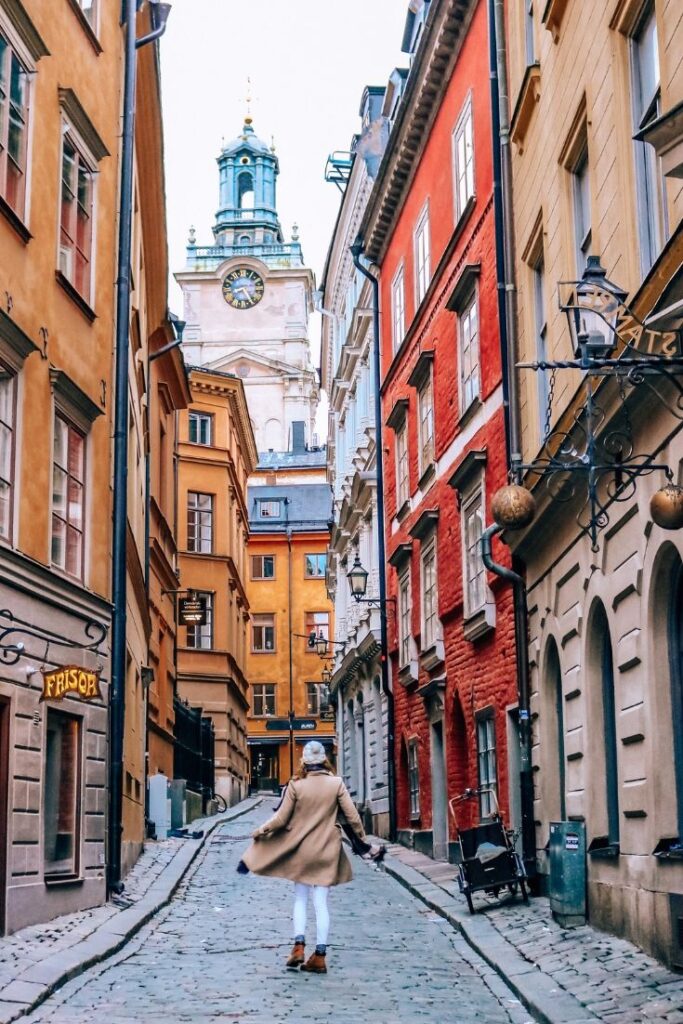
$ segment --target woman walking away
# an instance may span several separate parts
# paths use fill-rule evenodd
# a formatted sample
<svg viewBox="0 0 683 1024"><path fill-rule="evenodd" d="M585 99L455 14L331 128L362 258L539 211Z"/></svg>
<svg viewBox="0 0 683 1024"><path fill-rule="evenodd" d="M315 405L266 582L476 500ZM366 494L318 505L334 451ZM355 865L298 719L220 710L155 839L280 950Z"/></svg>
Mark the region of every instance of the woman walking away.
<svg viewBox="0 0 683 1024"><path fill-rule="evenodd" d="M294 946L286 966L314 973L327 973L326 957L329 928L328 893L330 887L351 881L352 871L342 845L341 827L337 819L341 813L359 840L366 841L361 820L341 778L335 776L321 743L312 741L305 744L300 772L288 785L281 804L274 815L253 834L254 842L242 858L245 867L257 874L285 878L295 883L294 904ZM316 914L317 940L315 952L304 962L307 903L311 894ZM382 851L373 847L371 856L378 857Z"/></svg>

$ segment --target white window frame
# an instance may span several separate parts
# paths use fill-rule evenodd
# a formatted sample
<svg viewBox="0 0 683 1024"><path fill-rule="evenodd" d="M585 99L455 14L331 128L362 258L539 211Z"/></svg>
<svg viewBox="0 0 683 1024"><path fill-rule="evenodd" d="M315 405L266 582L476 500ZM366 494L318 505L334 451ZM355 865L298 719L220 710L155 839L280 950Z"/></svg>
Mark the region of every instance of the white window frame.
<svg viewBox="0 0 683 1024"><path fill-rule="evenodd" d="M277 688L275 683L252 683L252 698L251 717L256 718L272 718L276 716L277 712ZM261 708L260 712L256 712L256 704L257 698L261 703ZM272 700L272 711L266 710L268 700Z"/></svg>
<svg viewBox="0 0 683 1024"><path fill-rule="evenodd" d="M28 224L30 202L31 162L32 153L34 81L36 74L36 64L9 20L0 9L0 32L4 36L9 48L13 51L24 71L26 76L24 165L23 176L23 191L20 209L15 209L6 198L6 162L0 178L0 192L4 201L23 224ZM7 122L9 126L9 110L10 100L8 87L7 106ZM10 159L6 154L5 161Z"/></svg>
<svg viewBox="0 0 683 1024"><path fill-rule="evenodd" d="M434 646L440 638L440 627L438 609L438 585L436 539L436 534L433 534L427 542L423 544L420 557L421 599L421 645L423 653ZM427 575L430 571L432 579L428 581ZM432 562L432 568L428 569L428 562Z"/></svg>
<svg viewBox="0 0 683 1024"><path fill-rule="evenodd" d="M197 598L204 599L206 606L206 621L204 625L187 626L187 645L188 649L197 650L212 650L214 646L214 593L210 592L196 591Z"/></svg>
<svg viewBox="0 0 683 1024"><path fill-rule="evenodd" d="M410 663L412 631L411 632L412 610L411 576L409 566L401 575L398 582L399 610L398 620L399 630L399 668L406 668Z"/></svg>
<svg viewBox="0 0 683 1024"><path fill-rule="evenodd" d="M476 401L480 400L481 390L480 341L480 319L478 286L475 284L466 301L462 303L458 316L459 364L460 376L460 411L462 416Z"/></svg>
<svg viewBox="0 0 683 1024"><path fill-rule="evenodd" d="M399 511L410 498L409 465L408 443L407 432L408 428L407 417L395 432L396 448L396 481L397 511Z"/></svg>
<svg viewBox="0 0 683 1024"><path fill-rule="evenodd" d="M407 744L408 769L409 808L410 820L420 819L420 778L418 752L418 746L417 741L413 740Z"/></svg>
<svg viewBox="0 0 683 1024"><path fill-rule="evenodd" d="M465 618L470 619L484 609L487 603L487 576L480 549L479 540L484 530L485 502L484 481L482 477L463 494L461 504L462 571L463 575L463 599ZM472 535L470 527L475 516L478 516L479 528L475 540L471 544Z"/></svg>
<svg viewBox="0 0 683 1024"><path fill-rule="evenodd" d="M254 613L251 624L251 652L254 654L264 654L269 655L275 653L277 649L276 614L268 612ZM262 633L263 646L256 647L255 638L255 630L258 626L262 629L272 628L272 647L266 646L265 633ZM258 619L262 620L269 619L269 622L261 621L257 622Z"/></svg>
<svg viewBox="0 0 683 1024"><path fill-rule="evenodd" d="M414 230L413 240L414 252L415 282L415 306L419 307L427 292L431 278L431 248L429 204L427 200L420 214Z"/></svg>
<svg viewBox="0 0 683 1024"><path fill-rule="evenodd" d="M78 295L91 309L95 309L95 286L96 274L99 162L63 109L61 115L61 137L59 155L59 186L57 250L57 268ZM62 244L62 200L64 143L67 138L90 174L91 186L90 229L91 227L90 242L89 275L87 294L81 292L75 282L75 266L68 268L66 251ZM74 252L77 244L74 238Z"/></svg>
<svg viewBox="0 0 683 1024"><path fill-rule="evenodd" d="M487 791L479 794L479 812L482 819L494 813L497 807L498 782L497 777L497 748L495 722L493 709L486 709L475 716L476 728L478 788L487 787Z"/></svg>
<svg viewBox="0 0 683 1024"><path fill-rule="evenodd" d="M258 498L258 503L259 519L279 519L281 516L281 499L262 499ZM263 510L272 506L276 510L272 512Z"/></svg>
<svg viewBox="0 0 683 1024"><path fill-rule="evenodd" d="M575 243L575 257L577 277L581 277L586 266L591 247L592 237L590 170L590 165L587 141L582 148L575 162L571 172L572 178L572 196Z"/></svg>
<svg viewBox="0 0 683 1024"><path fill-rule="evenodd" d="M392 331L393 351L397 352L405 336L405 274L403 262L398 269L392 281L391 290L392 322Z"/></svg>
<svg viewBox="0 0 683 1024"><path fill-rule="evenodd" d="M422 476L434 461L435 455L433 367L431 365L427 376L418 390L418 431L420 476ZM423 407L428 397L427 415ZM426 424L430 425L428 434L426 430Z"/></svg>
<svg viewBox="0 0 683 1024"><path fill-rule="evenodd" d="M214 495L203 492L187 491L187 549L189 553L204 554L212 554L214 544ZM208 499L208 507L201 504L201 499ZM194 513L194 523L192 528L190 522L192 513ZM208 540L204 534L208 522Z"/></svg>
<svg viewBox="0 0 683 1024"><path fill-rule="evenodd" d="M319 681L307 681L306 686L307 714L311 717L319 717L321 714L321 709L323 705L329 703L329 688L327 684ZM311 694L315 694L315 699L311 701Z"/></svg>
<svg viewBox="0 0 683 1024"><path fill-rule="evenodd" d="M308 580L324 579L326 575L328 559L327 552L309 552L304 554L304 578ZM313 559L316 571L309 573L308 568L308 559ZM324 559L324 566L322 572L317 571L320 559Z"/></svg>
<svg viewBox="0 0 683 1024"><path fill-rule="evenodd" d="M474 128L472 104L472 96L470 92L459 116L452 134L452 152L455 219L456 223L460 220L468 204L476 195L475 173ZM460 155L460 142L462 138L464 145L464 154ZM464 194L461 196L461 183L464 187ZM468 154L468 142L469 141L470 153Z"/></svg>
<svg viewBox="0 0 683 1024"><path fill-rule="evenodd" d="M276 554L251 555L251 579L255 581L270 581L276 579ZM273 571L272 575L264 575L264 560L267 558L272 559L273 565ZM256 573L254 568L256 560L260 560L260 564L261 574L259 575Z"/></svg>
<svg viewBox="0 0 683 1024"><path fill-rule="evenodd" d="M213 445L213 438L214 418L212 414L197 410L190 409L188 419L188 439L189 443L210 447ZM208 432L209 438L207 442L199 439L202 432L199 428L197 434L198 439L193 442L190 438L190 425L193 418L198 422L198 427L204 423L208 424Z"/></svg>

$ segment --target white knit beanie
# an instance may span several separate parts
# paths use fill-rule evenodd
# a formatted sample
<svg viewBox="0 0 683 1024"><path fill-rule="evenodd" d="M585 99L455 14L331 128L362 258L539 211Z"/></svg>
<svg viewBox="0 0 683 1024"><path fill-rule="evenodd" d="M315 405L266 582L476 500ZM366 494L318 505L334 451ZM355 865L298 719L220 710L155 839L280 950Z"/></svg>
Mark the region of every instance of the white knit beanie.
<svg viewBox="0 0 683 1024"><path fill-rule="evenodd" d="M327 757L324 746L318 741L313 740L306 743L303 749L303 761L305 765L319 765L324 763Z"/></svg>

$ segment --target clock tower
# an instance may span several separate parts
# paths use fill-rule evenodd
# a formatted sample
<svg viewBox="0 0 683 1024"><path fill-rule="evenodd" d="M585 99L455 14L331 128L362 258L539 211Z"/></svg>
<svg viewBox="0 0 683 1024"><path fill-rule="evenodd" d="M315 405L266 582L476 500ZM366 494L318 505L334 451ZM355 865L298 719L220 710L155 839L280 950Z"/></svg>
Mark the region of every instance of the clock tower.
<svg viewBox="0 0 683 1024"><path fill-rule="evenodd" d="M279 162L273 148L256 136L250 116L246 118L240 135L223 147L219 156L219 207L213 229L213 245L197 245L194 228L190 232L185 268L174 275L183 291L185 328L183 347L187 364L241 376L259 452L291 450L295 423L298 435L303 427L306 444L311 445L319 395L317 375L311 363L308 329L315 285L312 271L305 267L296 227L289 242L285 242L277 211L276 192Z"/></svg>

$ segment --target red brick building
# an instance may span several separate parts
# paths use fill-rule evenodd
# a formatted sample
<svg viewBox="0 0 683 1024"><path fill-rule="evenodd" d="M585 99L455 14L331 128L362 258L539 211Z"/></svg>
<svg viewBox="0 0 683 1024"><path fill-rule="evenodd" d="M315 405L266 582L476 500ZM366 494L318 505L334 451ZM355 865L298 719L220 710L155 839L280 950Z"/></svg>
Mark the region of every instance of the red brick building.
<svg viewBox="0 0 683 1024"><path fill-rule="evenodd" d="M454 828L447 801L466 788L488 783L495 787L505 816L519 822L515 652L512 594L506 584L485 571L478 545L492 494L507 481L502 368L498 321L487 12L486 0L434 0L409 13L403 48L412 54L411 70L392 124L390 139L361 228L366 257L380 267L380 278L388 593L396 599L396 616L389 605L389 648L395 705L397 816L400 839L440 859L453 852ZM483 796L478 811L483 815L489 811L490 797ZM464 817L476 817L477 805L469 802ZM507 557L501 545L494 552L501 562Z"/></svg>

